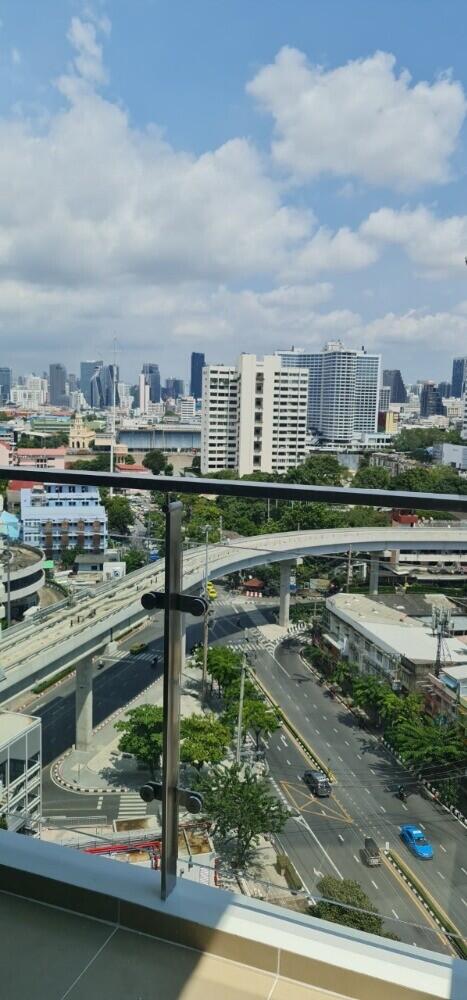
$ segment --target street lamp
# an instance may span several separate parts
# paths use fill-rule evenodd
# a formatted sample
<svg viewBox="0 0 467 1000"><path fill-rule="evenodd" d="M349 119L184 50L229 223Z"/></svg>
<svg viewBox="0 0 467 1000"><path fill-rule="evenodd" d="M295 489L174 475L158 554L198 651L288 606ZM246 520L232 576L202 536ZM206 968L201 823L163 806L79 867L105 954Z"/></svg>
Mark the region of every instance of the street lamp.
<svg viewBox="0 0 467 1000"><path fill-rule="evenodd" d="M204 705L206 692L207 668L209 629L208 604L204 616L203 639L203 657L202 680L202 702ZM210 525L205 525L205 559L204 582L204 596L207 603L209 599L208 595L209 555L209 539Z"/></svg>

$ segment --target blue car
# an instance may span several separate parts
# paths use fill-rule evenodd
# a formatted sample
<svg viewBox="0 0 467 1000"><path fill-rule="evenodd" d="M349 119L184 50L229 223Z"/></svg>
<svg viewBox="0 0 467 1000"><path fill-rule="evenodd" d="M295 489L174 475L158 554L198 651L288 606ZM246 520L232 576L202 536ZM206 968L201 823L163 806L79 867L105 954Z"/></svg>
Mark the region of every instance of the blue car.
<svg viewBox="0 0 467 1000"><path fill-rule="evenodd" d="M400 827L400 834L401 838L412 853L417 857L425 860L433 858L433 850L432 846L426 839L421 829L415 825L407 824Z"/></svg>

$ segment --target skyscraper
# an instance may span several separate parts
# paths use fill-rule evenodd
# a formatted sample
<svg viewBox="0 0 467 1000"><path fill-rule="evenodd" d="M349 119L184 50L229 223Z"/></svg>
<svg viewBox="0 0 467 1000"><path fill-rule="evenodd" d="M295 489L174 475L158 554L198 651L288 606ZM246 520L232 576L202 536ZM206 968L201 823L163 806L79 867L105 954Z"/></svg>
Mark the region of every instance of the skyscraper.
<svg viewBox="0 0 467 1000"><path fill-rule="evenodd" d="M119 370L118 366L111 365L102 365L94 374L91 379L91 406L96 409L104 409L113 406L114 379L115 377L115 396L117 407L119 404L118 385L119 381Z"/></svg>
<svg viewBox="0 0 467 1000"><path fill-rule="evenodd" d="M160 373L158 364L152 363L144 363L142 367L142 374L146 376L145 385L149 386L149 401L153 403L159 403L161 400L161 390Z"/></svg>
<svg viewBox="0 0 467 1000"><path fill-rule="evenodd" d="M295 349L276 352L283 366L307 368L309 373L308 392L308 429L316 432L325 440L343 443L350 442L356 433L376 433L377 427L380 380L380 356L366 353L364 349L360 351L344 348L341 341L327 343L321 352L306 353Z"/></svg>
<svg viewBox="0 0 467 1000"><path fill-rule="evenodd" d="M191 396L197 399L201 399L202 393L202 371L205 364L205 357L204 353L192 352L191 357L191 367L190 390Z"/></svg>
<svg viewBox="0 0 467 1000"><path fill-rule="evenodd" d="M451 387L451 391L452 397L462 398L467 377L467 356L459 357L453 359Z"/></svg>
<svg viewBox="0 0 467 1000"><path fill-rule="evenodd" d="M54 363L49 365L49 401L51 405L58 406L62 406L67 405L66 386L67 375L65 366L59 363Z"/></svg>
<svg viewBox="0 0 467 1000"><path fill-rule="evenodd" d="M407 403L407 394L400 370L383 370L383 386L390 387L391 392L390 403Z"/></svg>
<svg viewBox="0 0 467 1000"><path fill-rule="evenodd" d="M426 418L435 415L444 415L444 410L442 400L437 387L435 383L430 381L425 381L422 386L420 398L420 418Z"/></svg>
<svg viewBox="0 0 467 1000"><path fill-rule="evenodd" d="M94 374L103 364L103 360L93 360L89 361L83 361L80 365L80 388L87 403L91 406L91 380Z"/></svg>
<svg viewBox="0 0 467 1000"><path fill-rule="evenodd" d="M4 403L9 402L12 383L12 369L7 367L0 367L0 402Z"/></svg>
<svg viewBox="0 0 467 1000"><path fill-rule="evenodd" d="M451 397L451 383L446 381L438 383L438 390L441 398L447 398Z"/></svg>
<svg viewBox="0 0 467 1000"><path fill-rule="evenodd" d="M170 398L176 399L180 396L185 395L185 385L184 380L174 377L166 378L165 386L162 394L165 399Z"/></svg>

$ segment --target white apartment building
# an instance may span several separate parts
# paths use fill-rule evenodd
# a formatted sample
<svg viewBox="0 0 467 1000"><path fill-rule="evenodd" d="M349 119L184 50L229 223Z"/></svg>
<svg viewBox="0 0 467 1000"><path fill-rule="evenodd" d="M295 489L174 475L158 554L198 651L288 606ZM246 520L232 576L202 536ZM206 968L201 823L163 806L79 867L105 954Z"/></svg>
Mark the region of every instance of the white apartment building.
<svg viewBox="0 0 467 1000"><path fill-rule="evenodd" d="M297 367L284 368L278 355L265 356L262 361L252 354L242 354L237 368L231 366L209 365L203 369L203 402L201 428L201 469L204 474L228 468L237 470L240 476L255 472L282 473L302 462L305 458L308 402L308 370Z"/></svg>
<svg viewBox="0 0 467 1000"><path fill-rule="evenodd" d="M47 380L37 376L30 375L26 377L25 385L15 385L11 388L10 395L11 402L25 409L34 409L47 403L47 399L48 387Z"/></svg>
<svg viewBox="0 0 467 1000"><path fill-rule="evenodd" d="M197 419L196 406L196 399L192 396L179 396L175 404L176 413L179 415L181 423L191 423Z"/></svg>
<svg viewBox="0 0 467 1000"><path fill-rule="evenodd" d="M309 353L296 350L275 352L284 366L296 366L309 371L308 429L317 433L323 441L344 444L352 442L357 436L377 432L380 385L381 381L381 356L361 350L346 349L340 341L326 343L321 352Z"/></svg>
<svg viewBox="0 0 467 1000"><path fill-rule="evenodd" d="M41 718L5 711L0 714L0 814L6 818L9 830L39 829L41 816Z"/></svg>
<svg viewBox="0 0 467 1000"><path fill-rule="evenodd" d="M467 388L464 395L463 421L462 422L461 437L463 440L467 440Z"/></svg>

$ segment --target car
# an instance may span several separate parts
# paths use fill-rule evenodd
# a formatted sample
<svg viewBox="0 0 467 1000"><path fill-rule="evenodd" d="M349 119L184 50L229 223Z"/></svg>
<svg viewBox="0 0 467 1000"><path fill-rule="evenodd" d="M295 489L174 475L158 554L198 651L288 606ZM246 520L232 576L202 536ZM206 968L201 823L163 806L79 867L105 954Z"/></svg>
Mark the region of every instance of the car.
<svg viewBox="0 0 467 1000"><path fill-rule="evenodd" d="M411 824L404 824L400 829L400 836L403 841L416 857L426 860L433 858L433 847L426 839L423 832L418 826Z"/></svg>
<svg viewBox="0 0 467 1000"><path fill-rule="evenodd" d="M303 779L305 784L309 787L311 791L319 797L326 797L331 795L331 786L328 778L321 770L309 770L304 772Z"/></svg>
<svg viewBox="0 0 467 1000"><path fill-rule="evenodd" d="M379 848L373 838L366 837L364 841L364 848L363 853L366 864L371 867L376 866L381 864L381 856Z"/></svg>

